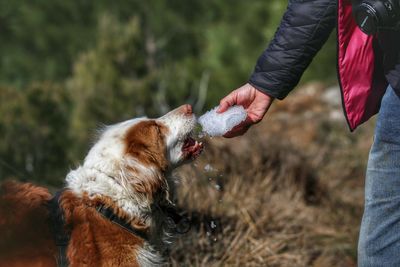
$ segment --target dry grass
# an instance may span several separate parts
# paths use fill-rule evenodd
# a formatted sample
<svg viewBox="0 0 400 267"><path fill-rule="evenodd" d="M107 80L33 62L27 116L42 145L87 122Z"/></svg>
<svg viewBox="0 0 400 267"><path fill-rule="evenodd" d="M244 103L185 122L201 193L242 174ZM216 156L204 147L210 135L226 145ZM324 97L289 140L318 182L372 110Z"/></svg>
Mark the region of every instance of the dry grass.
<svg viewBox="0 0 400 267"><path fill-rule="evenodd" d="M276 103L264 121L243 137L228 140L221 138L215 138L207 141L206 151L194 165L184 167L178 174L182 180L179 190L179 202L181 207L189 212L193 221L192 230L179 238L172 252L172 266L356 266L356 245L360 219L362 214L364 170L372 135L372 123L362 127L356 134L350 134L343 119L337 119L337 112L341 113L339 105L326 99L325 90L321 84L311 84L288 97L287 101ZM214 170L204 170L208 163Z"/></svg>

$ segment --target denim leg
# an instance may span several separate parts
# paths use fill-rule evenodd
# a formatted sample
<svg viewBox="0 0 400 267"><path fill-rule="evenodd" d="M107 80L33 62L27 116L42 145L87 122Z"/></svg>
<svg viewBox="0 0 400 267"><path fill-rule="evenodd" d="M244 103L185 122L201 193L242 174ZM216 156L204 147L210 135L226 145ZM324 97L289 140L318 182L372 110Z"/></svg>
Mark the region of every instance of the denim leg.
<svg viewBox="0 0 400 267"><path fill-rule="evenodd" d="M366 176L365 197L365 208L360 231L360 235L358 247L358 263L359 267L381 266L390 267L400 267L400 99L389 85L384 96L376 125L374 142L370 152Z"/></svg>

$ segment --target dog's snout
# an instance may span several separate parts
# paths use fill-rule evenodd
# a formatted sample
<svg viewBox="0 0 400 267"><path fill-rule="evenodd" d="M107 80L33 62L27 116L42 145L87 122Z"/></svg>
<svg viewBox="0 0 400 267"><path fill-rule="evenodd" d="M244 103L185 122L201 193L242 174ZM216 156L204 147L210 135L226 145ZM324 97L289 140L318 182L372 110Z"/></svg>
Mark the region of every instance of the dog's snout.
<svg viewBox="0 0 400 267"><path fill-rule="evenodd" d="M176 110L180 113L186 115L191 115L193 114L192 107L191 105L187 104L181 106Z"/></svg>
<svg viewBox="0 0 400 267"><path fill-rule="evenodd" d="M165 121L176 116L183 117L187 118L185 119L190 119L194 118L193 110L191 105L187 104L185 104L183 105L178 107L168 113L160 118L160 120Z"/></svg>

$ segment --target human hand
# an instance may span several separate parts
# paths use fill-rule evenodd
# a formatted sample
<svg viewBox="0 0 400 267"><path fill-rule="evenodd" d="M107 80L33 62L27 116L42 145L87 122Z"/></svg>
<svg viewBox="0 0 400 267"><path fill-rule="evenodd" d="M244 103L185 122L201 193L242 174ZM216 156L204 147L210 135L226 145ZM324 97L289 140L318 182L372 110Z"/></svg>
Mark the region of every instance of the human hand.
<svg viewBox="0 0 400 267"><path fill-rule="evenodd" d="M226 111L230 106L237 105L242 105L247 113L247 119L235 127L230 131L223 136L227 138L230 138L242 135L253 125L261 121L271 105L274 98L258 90L248 83L233 91L225 97L220 101L219 109L217 111L218 113L222 113Z"/></svg>

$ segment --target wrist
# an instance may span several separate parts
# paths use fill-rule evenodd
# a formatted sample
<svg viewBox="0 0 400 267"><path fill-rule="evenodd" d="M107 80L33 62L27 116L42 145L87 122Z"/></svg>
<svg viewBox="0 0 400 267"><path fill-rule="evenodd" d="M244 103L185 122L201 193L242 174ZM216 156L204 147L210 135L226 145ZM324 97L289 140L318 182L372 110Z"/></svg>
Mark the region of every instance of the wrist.
<svg viewBox="0 0 400 267"><path fill-rule="evenodd" d="M272 102L275 98L269 94L262 90L261 90L249 83L247 84L251 87L255 94L255 98L261 99L266 101L268 102Z"/></svg>
<svg viewBox="0 0 400 267"><path fill-rule="evenodd" d="M250 80L246 83L257 91L267 96L271 99L271 101L275 99L275 98L282 99L272 91L259 85L254 83Z"/></svg>

